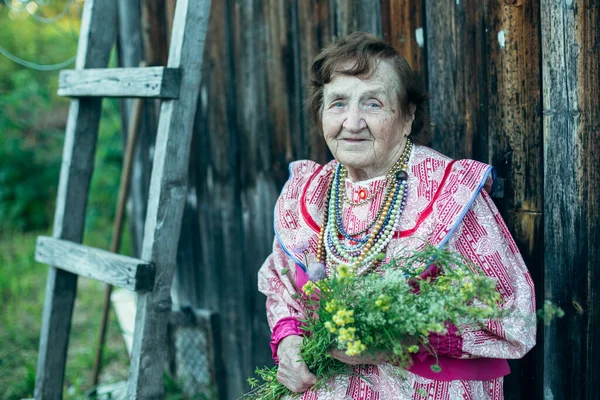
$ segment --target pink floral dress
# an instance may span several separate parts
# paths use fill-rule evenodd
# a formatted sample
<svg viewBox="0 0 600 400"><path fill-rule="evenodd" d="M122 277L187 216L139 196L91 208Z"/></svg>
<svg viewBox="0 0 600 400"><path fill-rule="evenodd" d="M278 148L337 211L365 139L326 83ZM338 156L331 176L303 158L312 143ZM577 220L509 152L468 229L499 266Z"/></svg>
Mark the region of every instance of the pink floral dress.
<svg viewBox="0 0 600 400"><path fill-rule="evenodd" d="M302 400L453 399L503 399L503 377L510 372L506 359L520 358L535 345L535 304L533 283L517 247L488 193L491 189L493 170L490 166L471 160L454 161L426 147L414 145L408 165L408 197L399 228L387 249L388 258L418 248L426 242L460 253L481 267L486 274L496 280L507 314L499 320L489 320L477 326L464 323L452 328L458 330L445 335L435 335L429 338L436 348L442 372L436 373L429 368L436 360L426 354L416 357L412 367L406 371L389 364L351 367L366 380L355 376L338 376L330 382L327 390L309 391L302 396ZM266 306L268 320L273 333L271 343L274 358L277 362L277 345L285 336L302 334L297 320L305 315L303 308L292 296L307 281L306 266L315 260L318 233L323 219L328 182L337 164L334 160L324 166L305 160L290 164L290 178L284 187L275 207L275 239L272 253L259 271L259 290L267 296ZM351 232L363 230L375 218L382 201L386 179L382 177L357 183L346 180L346 195L356 203L367 192L372 200L360 205L345 204L342 214L344 226Z"/></svg>

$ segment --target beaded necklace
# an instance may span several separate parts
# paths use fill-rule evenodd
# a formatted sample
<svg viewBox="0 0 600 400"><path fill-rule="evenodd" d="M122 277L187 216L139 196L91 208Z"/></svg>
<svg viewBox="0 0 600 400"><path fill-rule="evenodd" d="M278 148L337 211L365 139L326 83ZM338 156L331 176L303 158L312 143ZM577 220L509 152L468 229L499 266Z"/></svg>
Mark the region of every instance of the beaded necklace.
<svg viewBox="0 0 600 400"><path fill-rule="evenodd" d="M377 257L379 253L383 252L391 240L399 224L400 217L406 204L408 174L406 172L408 160L412 149L412 143L409 139L400 158L389 171L386 178L387 187L382 204L373 221L365 231L370 230L363 238L358 238L353 235L348 234L342 223L340 202L343 206L345 194L345 180L347 172L343 166L339 164L329 183L325 200L326 207L323 224L319 233L317 247L316 262L332 265L347 264L355 271L362 266L371 266L377 262ZM340 240L339 235L349 240L350 244L345 246Z"/></svg>

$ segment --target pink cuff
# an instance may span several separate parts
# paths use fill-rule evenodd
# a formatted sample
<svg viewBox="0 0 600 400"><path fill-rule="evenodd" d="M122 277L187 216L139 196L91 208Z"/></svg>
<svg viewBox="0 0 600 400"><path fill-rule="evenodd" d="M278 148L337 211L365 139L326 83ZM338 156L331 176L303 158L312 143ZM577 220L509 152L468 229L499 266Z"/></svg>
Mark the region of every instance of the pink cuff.
<svg viewBox="0 0 600 400"><path fill-rule="evenodd" d="M272 352L272 356L276 365L279 360L277 354L277 349L280 341L287 337L292 335L296 335L303 336L304 332L301 328L301 324L299 320L295 317L284 317L277 322L273 327L272 332L270 344Z"/></svg>
<svg viewBox="0 0 600 400"><path fill-rule="evenodd" d="M462 350L463 340L457 327L451 323L447 324L447 333L443 334L431 333L428 338L431 346L438 356L460 357L463 353ZM431 349L427 349L421 346L421 349L417 355L420 361L424 361L430 354Z"/></svg>

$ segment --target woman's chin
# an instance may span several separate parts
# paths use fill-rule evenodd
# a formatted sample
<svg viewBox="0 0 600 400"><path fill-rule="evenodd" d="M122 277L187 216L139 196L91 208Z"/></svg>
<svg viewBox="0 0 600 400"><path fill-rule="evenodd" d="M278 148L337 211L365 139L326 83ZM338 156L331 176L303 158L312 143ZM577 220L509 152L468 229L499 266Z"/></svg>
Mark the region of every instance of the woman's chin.
<svg viewBox="0 0 600 400"><path fill-rule="evenodd" d="M365 158L364 152L349 152L340 157L335 157L337 161L344 165L344 167L354 169L368 169L373 166L374 163Z"/></svg>

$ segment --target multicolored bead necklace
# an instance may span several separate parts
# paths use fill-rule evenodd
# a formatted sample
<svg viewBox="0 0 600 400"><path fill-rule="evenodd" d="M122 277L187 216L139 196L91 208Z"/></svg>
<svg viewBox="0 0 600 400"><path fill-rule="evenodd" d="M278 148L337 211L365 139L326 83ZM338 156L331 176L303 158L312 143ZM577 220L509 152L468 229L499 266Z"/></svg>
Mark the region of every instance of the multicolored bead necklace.
<svg viewBox="0 0 600 400"><path fill-rule="evenodd" d="M385 185L387 186L381 206L373 221L365 230L355 234L349 234L344 227L341 216L341 212L345 198L345 183L347 172L343 165L339 164L329 183L325 201L327 205L323 223L318 237L317 250L317 262L326 263L331 266L342 264L348 265L355 270L363 266L372 266L377 260L377 256L386 249L399 225L400 217L406 204L408 174L406 170L412 147L412 142L408 140L401 156L387 174ZM340 240L340 235L348 240L349 244L345 245ZM370 232L361 238L356 237L370 229ZM369 198L374 198L378 192Z"/></svg>

